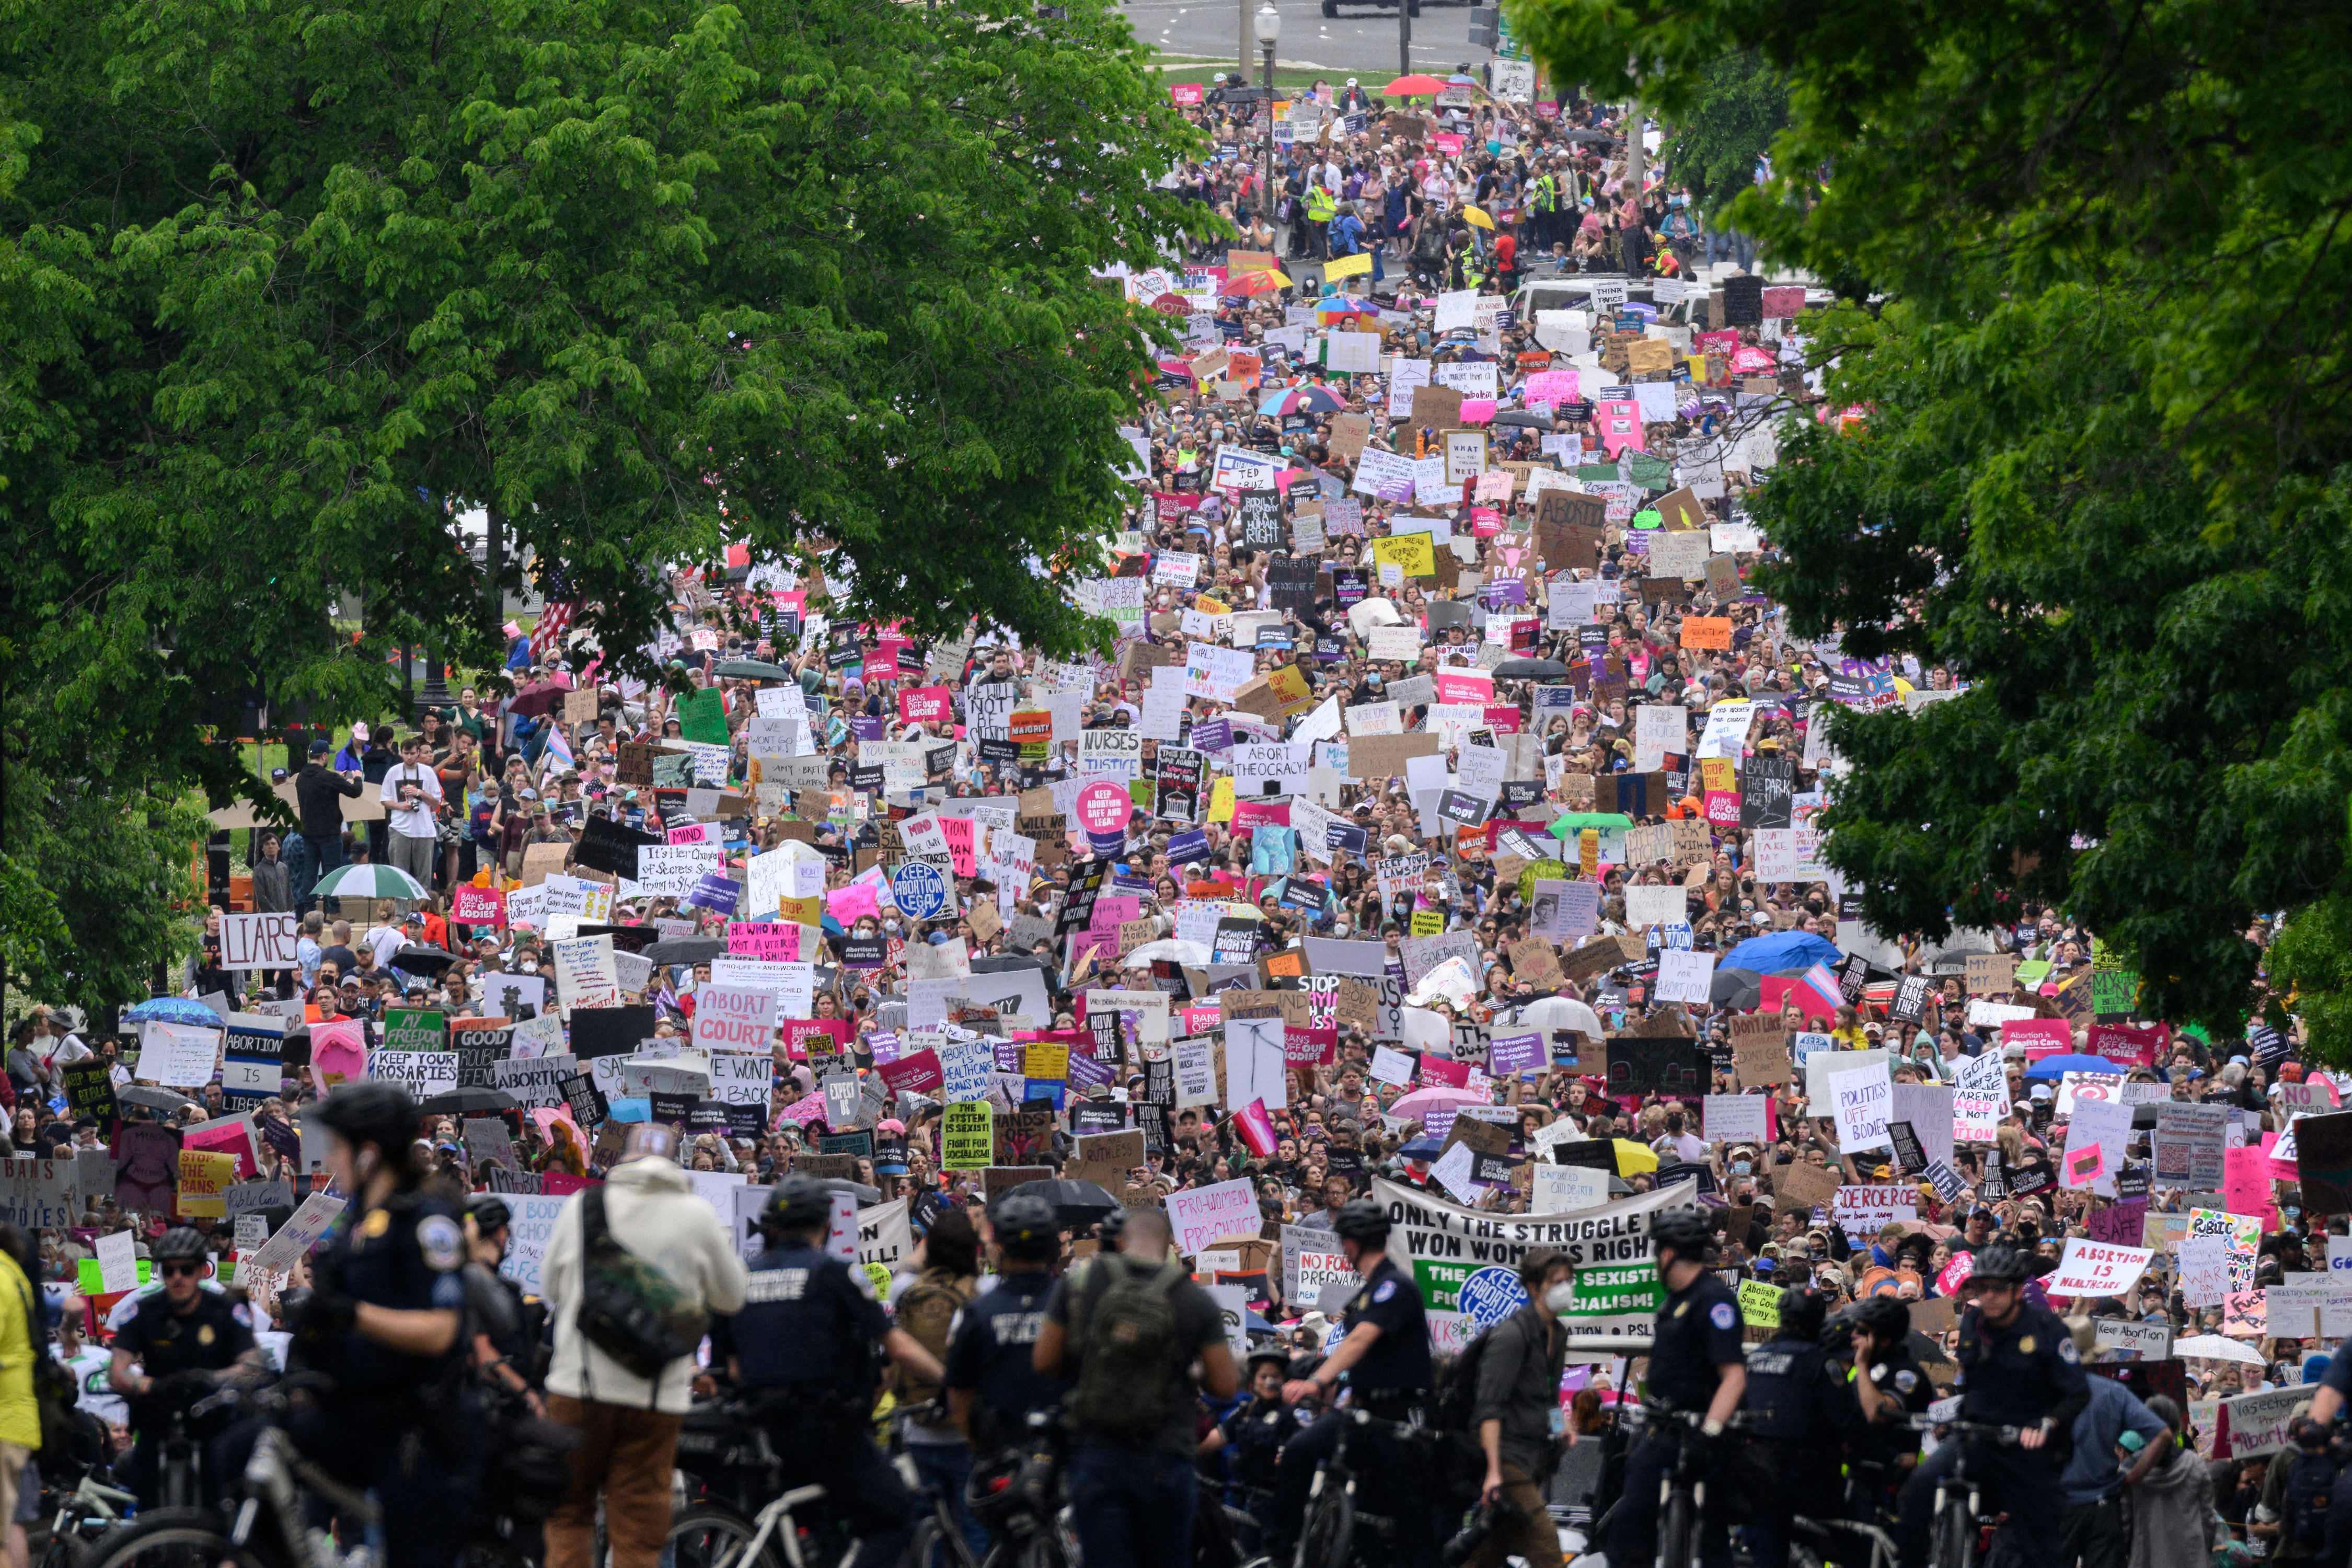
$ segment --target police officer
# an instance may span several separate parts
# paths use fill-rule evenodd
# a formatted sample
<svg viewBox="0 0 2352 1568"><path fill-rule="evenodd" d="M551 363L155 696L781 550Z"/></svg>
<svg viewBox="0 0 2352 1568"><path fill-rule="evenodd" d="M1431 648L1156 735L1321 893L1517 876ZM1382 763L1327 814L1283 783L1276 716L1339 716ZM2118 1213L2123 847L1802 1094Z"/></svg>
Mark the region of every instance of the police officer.
<svg viewBox="0 0 2352 1568"><path fill-rule="evenodd" d="M519 1287L498 1272L508 1245L512 1213L499 1194L485 1192L473 1194L466 1205L469 1258L463 1270L472 1342L472 1363L490 1385L529 1405L534 1415L544 1415L543 1405L535 1389L538 1338Z"/></svg>
<svg viewBox="0 0 2352 1568"><path fill-rule="evenodd" d="M1645 1393L1652 1401L1703 1417L1696 1434L1678 1423L1652 1425L1631 1448L1624 1464L1624 1504L1615 1509L1606 1556L1620 1568L1640 1568L1654 1559L1660 1500L1683 1441L1716 1446L1745 1395L1748 1377L1737 1298L1706 1266L1713 1244L1709 1228L1695 1211L1678 1210L1659 1215L1649 1232L1665 1296L1656 1317ZM1721 1510L1710 1506L1701 1526L1701 1556L1707 1568L1730 1568L1731 1557Z"/></svg>
<svg viewBox="0 0 2352 1568"><path fill-rule="evenodd" d="M293 1436L303 1450L348 1484L372 1489L381 1506L386 1560L406 1567L435 1568L459 1561L471 1519L482 1462L481 1422L467 1367L465 1237L455 1205L423 1190L415 1139L420 1113L406 1093L393 1084L368 1080L339 1089L309 1113L330 1133L326 1164L348 1202L313 1260L313 1289L294 1312L298 1364L330 1374L333 1387L293 1425Z"/></svg>
<svg viewBox="0 0 2352 1568"><path fill-rule="evenodd" d="M1246 1399L1221 1423L1231 1458L1232 1476L1240 1489L1239 1502L1264 1531L1272 1514L1273 1495L1279 1479L1278 1463L1285 1446L1310 1425L1314 1415L1308 1407L1286 1403L1281 1394L1293 1360L1289 1351L1276 1345L1253 1351L1245 1359Z"/></svg>
<svg viewBox="0 0 2352 1568"><path fill-rule="evenodd" d="M1909 1348L1910 1319L1907 1304L1892 1296L1877 1296L1860 1303L1852 1312L1853 1363L1850 1380L1865 1426L1848 1447L1861 1477L1877 1494L1871 1499L1874 1507L1889 1502L1917 1461L1919 1436L1909 1422L1912 1415L1924 1415L1939 1395Z"/></svg>
<svg viewBox="0 0 2352 1568"><path fill-rule="evenodd" d="M1066 1379L1035 1371L1032 1359L1046 1298L1054 1283L1052 1266L1060 1255L1060 1231L1052 1206L1034 1194L1004 1197L985 1217L998 1255L999 1282L964 1307L947 1348L945 1386L951 1414L964 1431L976 1457L993 1455L1020 1439L1030 1414L1054 1408L1066 1389Z"/></svg>
<svg viewBox="0 0 2352 1568"><path fill-rule="evenodd" d="M1332 1223L1342 1252L1363 1281L1343 1314L1344 1335L1310 1377L1286 1383L1282 1395L1288 1402L1328 1397L1346 1373L1354 1406L1387 1422L1403 1422L1422 1414L1434 1382L1424 1305L1412 1276L1385 1252L1391 1226L1385 1208L1369 1198L1345 1204ZM1429 1490L1408 1472L1393 1429L1370 1426L1349 1436L1349 1448L1364 1495L1388 1500L1398 1522L1398 1546L1407 1563L1427 1562L1435 1550L1435 1521L1428 1508L1412 1503ZM1284 1446L1267 1532L1267 1554L1279 1563L1292 1554L1316 1471L1337 1446L1344 1416L1333 1411L1321 1416Z"/></svg>
<svg viewBox="0 0 2352 1568"><path fill-rule="evenodd" d="M855 1568L896 1564L909 1546L918 1512L917 1500L874 1441L870 1418L877 1394L877 1348L918 1378L938 1383L942 1367L912 1335L890 1323L863 1271L821 1247L831 1217L831 1194L816 1178L793 1173L774 1185L759 1224L765 1248L751 1264L744 1309L729 1324L730 1373L752 1400L788 1474L799 1484L818 1483L861 1542Z"/></svg>
<svg viewBox="0 0 2352 1568"><path fill-rule="evenodd" d="M1748 1526L1749 1542L1758 1568L1777 1568L1787 1561L1790 1516L1801 1510L1814 1518L1832 1513L1838 1493L1839 1447L1860 1426L1860 1412L1843 1373L1820 1340L1828 1305L1825 1298L1807 1285L1785 1289L1778 1299L1779 1325L1772 1339L1747 1353L1747 1387L1743 1398L1753 1468L1759 1479Z"/></svg>
<svg viewBox="0 0 2352 1568"><path fill-rule="evenodd" d="M1974 1254L1973 1272L1961 1289L1974 1298L1960 1320L1958 1353L1963 1390L1962 1420L2021 1427L2014 1447L1968 1436L1970 1474L1984 1484L1988 1510L2010 1514L2011 1538L2032 1568L2053 1568L2063 1533L2063 1503L2059 1483L2074 1420L2091 1397L2074 1342L2063 1323L2046 1308L2026 1300L2021 1289L2032 1274L2025 1252L1998 1242ZM1937 1488L1958 1462L1960 1444L1943 1443L1916 1469L1903 1489L1897 1542L1902 1563L1914 1567L1926 1562Z"/></svg>
<svg viewBox="0 0 2352 1568"><path fill-rule="evenodd" d="M184 1226L169 1230L151 1247L150 1258L163 1288L141 1299L135 1312L113 1341L108 1383L130 1401L135 1444L123 1478L146 1508L157 1506L160 1489L159 1450L169 1435L172 1413L211 1393L219 1373L235 1372L242 1379L258 1378L268 1368L252 1330L249 1307L202 1284L207 1263L205 1240L194 1230ZM205 1484L215 1495L229 1478L221 1438L230 1423L210 1415L189 1432L205 1447ZM191 1496L184 1503L194 1504L206 1500Z"/></svg>

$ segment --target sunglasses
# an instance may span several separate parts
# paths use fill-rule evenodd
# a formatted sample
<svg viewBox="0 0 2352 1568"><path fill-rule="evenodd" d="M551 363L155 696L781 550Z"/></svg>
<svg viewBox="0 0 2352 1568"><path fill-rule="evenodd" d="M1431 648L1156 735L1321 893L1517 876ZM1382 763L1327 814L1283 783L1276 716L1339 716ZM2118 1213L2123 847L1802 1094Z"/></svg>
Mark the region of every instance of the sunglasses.
<svg viewBox="0 0 2352 1568"><path fill-rule="evenodd" d="M200 1276L203 1270L202 1266L193 1261L184 1260L174 1260L161 1265L158 1272L167 1278L183 1275L192 1277Z"/></svg>

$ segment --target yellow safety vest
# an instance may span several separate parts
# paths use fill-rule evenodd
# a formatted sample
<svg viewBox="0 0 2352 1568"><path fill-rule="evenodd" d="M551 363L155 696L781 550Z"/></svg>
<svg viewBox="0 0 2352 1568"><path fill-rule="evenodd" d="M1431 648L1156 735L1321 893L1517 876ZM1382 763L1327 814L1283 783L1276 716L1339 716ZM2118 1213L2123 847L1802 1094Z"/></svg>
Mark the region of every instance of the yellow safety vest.
<svg viewBox="0 0 2352 1568"><path fill-rule="evenodd" d="M1328 222L1336 216L1337 202L1329 192L1319 185L1310 186L1306 197L1307 215L1310 222Z"/></svg>

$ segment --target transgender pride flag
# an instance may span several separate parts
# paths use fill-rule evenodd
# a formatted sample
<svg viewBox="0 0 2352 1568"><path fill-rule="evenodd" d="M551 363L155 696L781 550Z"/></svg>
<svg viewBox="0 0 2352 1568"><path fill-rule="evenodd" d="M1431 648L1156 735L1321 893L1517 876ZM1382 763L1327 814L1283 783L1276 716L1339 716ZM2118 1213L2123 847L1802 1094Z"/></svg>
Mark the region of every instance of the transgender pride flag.
<svg viewBox="0 0 2352 1568"><path fill-rule="evenodd" d="M1845 1000L1835 974L1823 963L1818 962L1797 979L1796 984L1816 994L1823 1007L1831 1011L1844 1004Z"/></svg>

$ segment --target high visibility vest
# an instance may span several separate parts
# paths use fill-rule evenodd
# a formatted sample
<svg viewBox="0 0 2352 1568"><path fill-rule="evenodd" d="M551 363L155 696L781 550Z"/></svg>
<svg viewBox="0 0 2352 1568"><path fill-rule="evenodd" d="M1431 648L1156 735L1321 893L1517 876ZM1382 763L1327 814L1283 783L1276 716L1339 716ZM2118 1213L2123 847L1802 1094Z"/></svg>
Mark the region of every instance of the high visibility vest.
<svg viewBox="0 0 2352 1568"><path fill-rule="evenodd" d="M1306 196L1307 217L1312 222L1329 222L1337 214L1337 203L1331 193L1318 184L1310 187Z"/></svg>

